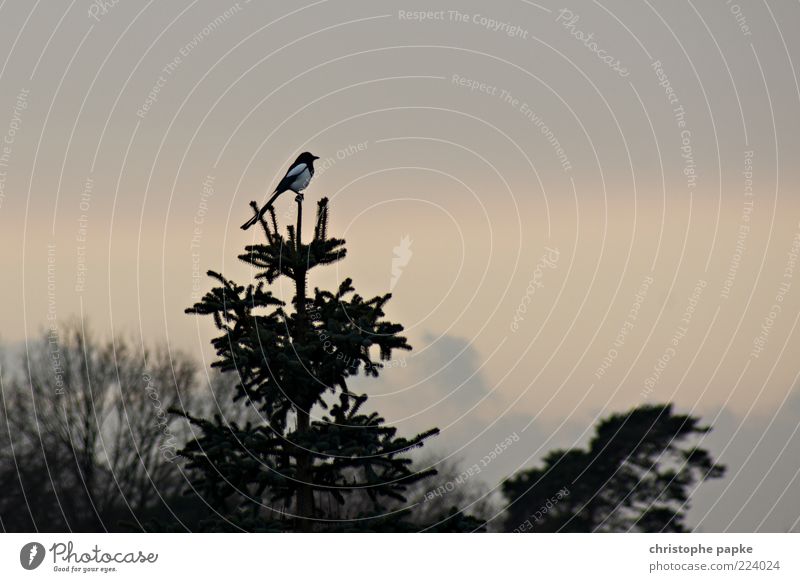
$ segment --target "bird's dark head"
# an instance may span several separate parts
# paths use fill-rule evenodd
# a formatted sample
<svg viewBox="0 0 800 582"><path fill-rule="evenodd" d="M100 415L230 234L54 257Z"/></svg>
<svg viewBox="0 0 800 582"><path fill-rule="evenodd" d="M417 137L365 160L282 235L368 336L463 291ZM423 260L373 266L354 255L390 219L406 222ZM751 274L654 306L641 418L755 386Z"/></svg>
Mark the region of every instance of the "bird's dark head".
<svg viewBox="0 0 800 582"><path fill-rule="evenodd" d="M295 164L303 163L309 166L313 164L313 161L319 159L319 157L314 155L309 152L302 152L298 157Z"/></svg>

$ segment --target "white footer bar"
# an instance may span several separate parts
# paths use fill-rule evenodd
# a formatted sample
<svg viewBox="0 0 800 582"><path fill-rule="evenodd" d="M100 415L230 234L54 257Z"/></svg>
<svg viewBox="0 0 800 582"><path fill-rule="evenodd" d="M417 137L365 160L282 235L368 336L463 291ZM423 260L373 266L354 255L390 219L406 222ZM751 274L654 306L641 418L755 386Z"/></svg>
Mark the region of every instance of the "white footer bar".
<svg viewBox="0 0 800 582"><path fill-rule="evenodd" d="M0 539L0 580L169 580L211 580L233 582L240 576L249 580L322 580L333 582L432 580L434 575L458 582L465 580L612 580L616 581L669 580L800 580L800 534L356 534L1 534Z"/></svg>

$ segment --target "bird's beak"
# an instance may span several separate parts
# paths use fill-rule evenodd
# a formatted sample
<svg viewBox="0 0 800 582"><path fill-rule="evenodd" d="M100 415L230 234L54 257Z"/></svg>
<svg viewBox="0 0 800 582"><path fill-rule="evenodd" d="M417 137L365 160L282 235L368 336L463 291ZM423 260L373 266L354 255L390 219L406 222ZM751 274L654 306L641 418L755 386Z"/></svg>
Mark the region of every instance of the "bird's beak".
<svg viewBox="0 0 800 582"><path fill-rule="evenodd" d="M318 156L313 156L311 157L315 160L320 159Z"/></svg>

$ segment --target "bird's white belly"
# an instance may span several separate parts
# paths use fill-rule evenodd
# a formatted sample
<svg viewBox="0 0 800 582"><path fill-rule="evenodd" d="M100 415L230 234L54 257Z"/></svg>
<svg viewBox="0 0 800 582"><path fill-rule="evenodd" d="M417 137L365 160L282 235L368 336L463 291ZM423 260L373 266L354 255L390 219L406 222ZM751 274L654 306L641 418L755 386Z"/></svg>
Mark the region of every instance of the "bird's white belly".
<svg viewBox="0 0 800 582"><path fill-rule="evenodd" d="M306 169L298 175L291 184L290 189L296 192L298 192L306 188L309 184L311 177L310 170Z"/></svg>

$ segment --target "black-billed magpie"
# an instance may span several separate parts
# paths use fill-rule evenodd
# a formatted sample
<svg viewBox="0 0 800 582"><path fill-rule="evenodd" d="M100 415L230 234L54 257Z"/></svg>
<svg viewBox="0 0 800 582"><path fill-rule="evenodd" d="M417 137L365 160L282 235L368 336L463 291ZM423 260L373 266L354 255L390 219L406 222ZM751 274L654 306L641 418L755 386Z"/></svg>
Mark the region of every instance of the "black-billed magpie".
<svg viewBox="0 0 800 582"><path fill-rule="evenodd" d="M261 216L268 210L279 195L288 190L295 192L302 199L301 192L307 187L314 174L313 162L320 158L308 152L303 152L297 158L278 185L268 202L262 207L259 213L242 225L241 229L246 230L258 222Z"/></svg>

